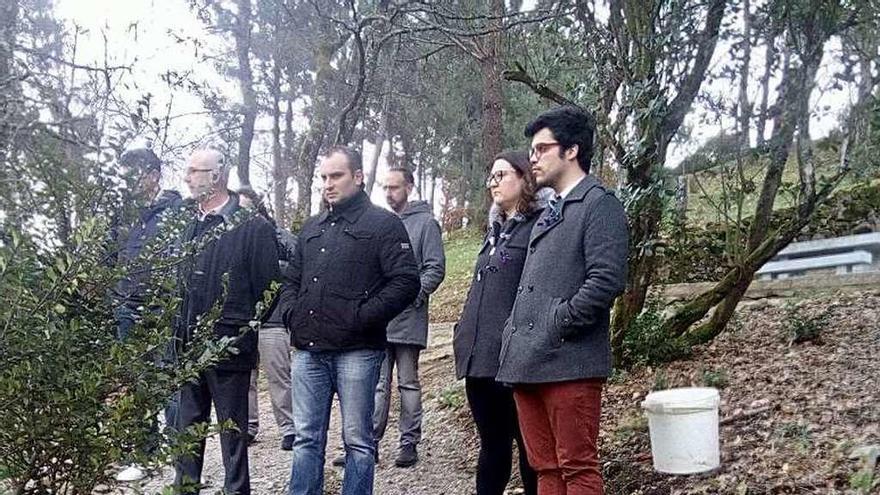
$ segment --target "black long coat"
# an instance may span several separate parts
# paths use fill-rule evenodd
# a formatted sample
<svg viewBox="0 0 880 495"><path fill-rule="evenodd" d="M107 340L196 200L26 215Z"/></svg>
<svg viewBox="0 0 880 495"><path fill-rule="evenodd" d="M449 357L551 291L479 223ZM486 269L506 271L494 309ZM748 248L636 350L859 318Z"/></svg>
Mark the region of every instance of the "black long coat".
<svg viewBox="0 0 880 495"><path fill-rule="evenodd" d="M488 232L478 255L471 285L461 318L455 329L453 342L457 378L471 377L494 378L498 370L502 331L516 297L520 278L526 256L531 230L538 216L538 211L527 216L508 220L501 226Z"/></svg>

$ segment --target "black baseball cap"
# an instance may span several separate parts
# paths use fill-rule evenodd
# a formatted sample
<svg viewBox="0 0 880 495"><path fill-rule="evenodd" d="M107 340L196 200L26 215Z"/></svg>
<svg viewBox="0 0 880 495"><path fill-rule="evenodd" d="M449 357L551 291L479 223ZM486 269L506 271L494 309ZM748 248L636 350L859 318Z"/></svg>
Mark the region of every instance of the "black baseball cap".
<svg viewBox="0 0 880 495"><path fill-rule="evenodd" d="M161 168L162 162L154 152L148 148L139 148L126 151L120 156L119 163L123 166L138 170L144 173L150 172L154 170L161 172Z"/></svg>

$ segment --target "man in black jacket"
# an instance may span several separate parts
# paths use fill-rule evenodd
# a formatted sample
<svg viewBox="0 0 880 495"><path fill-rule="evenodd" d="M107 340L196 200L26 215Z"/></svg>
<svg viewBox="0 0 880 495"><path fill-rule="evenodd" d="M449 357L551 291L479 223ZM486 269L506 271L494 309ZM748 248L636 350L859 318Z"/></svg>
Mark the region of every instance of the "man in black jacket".
<svg viewBox="0 0 880 495"><path fill-rule="evenodd" d="M209 312L215 304L221 303L220 315L213 328L214 336L232 338L235 351L212 368L202 373L197 382L187 384L181 389L177 428L182 430L192 425L209 421L212 400L219 423L230 419L238 430L225 430L219 436L225 471L224 492L250 495L247 447L248 394L251 371L257 364L257 335L246 328L257 317L255 307L272 281L280 278L274 230L264 218L240 207L237 195L227 190L228 169L224 167L222 154L213 150L199 150L190 157L186 171L185 180L198 206L195 216L184 231L183 242L198 245L193 260L184 267L182 276L183 290L180 321L175 335L184 349L194 336L199 317ZM186 486L199 483L203 465L204 445L203 441L194 456L184 456L177 461L175 485L183 488L184 493L198 493Z"/></svg>
<svg viewBox="0 0 880 495"><path fill-rule="evenodd" d="M334 147L322 162L319 170L328 210L308 220L303 227L291 267L291 274L282 291L286 327L292 332L292 342L296 349L292 361L295 437L290 495L310 495L323 492L323 471L327 430L333 393L338 395L342 411L346 461L342 495L371 494L375 467L375 447L372 424L374 394L385 349L387 324L415 300L420 290L419 274L405 226L396 215L372 204L363 189L363 175L360 154L349 147Z"/></svg>

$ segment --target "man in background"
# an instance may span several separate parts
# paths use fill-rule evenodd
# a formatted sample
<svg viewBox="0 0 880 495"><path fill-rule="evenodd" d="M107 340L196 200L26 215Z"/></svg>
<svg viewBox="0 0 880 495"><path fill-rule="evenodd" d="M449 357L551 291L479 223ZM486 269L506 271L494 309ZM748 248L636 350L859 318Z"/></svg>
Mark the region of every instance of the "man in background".
<svg viewBox="0 0 880 495"><path fill-rule="evenodd" d="M429 297L438 287L445 277L445 257L440 226L433 216L430 203L423 201L407 202L414 188L413 172L406 168L392 168L387 173L384 186L386 201L391 208L401 219L406 229L419 271L421 289L417 298L406 310L389 323L387 330L387 346L375 398L375 411L373 416L374 436L377 446L384 435L387 425L391 400L392 371L397 367L397 381L400 398L400 414L398 428L400 433L398 454L394 464L399 467L410 467L418 461L417 446L421 439L422 412L421 391L418 373L419 352L427 346Z"/></svg>
<svg viewBox="0 0 880 495"><path fill-rule="evenodd" d="M145 247L157 237L161 222L166 213L177 210L181 203L181 196L177 191L160 189L162 162L150 148L138 148L124 152L118 161L120 174L125 181L125 188L122 192L125 204L135 204L134 219L116 218L111 231L115 242L115 250L111 256L116 265L122 268L125 274L113 288L113 299L115 304L116 334L119 340L126 340L149 302L147 291L153 259L137 259L145 253ZM140 480L145 476L143 467L132 463L116 475L118 481L128 482ZM157 422L152 422L148 450L152 451L159 447L159 432ZM175 408L173 399L165 412L166 425L174 425Z"/></svg>

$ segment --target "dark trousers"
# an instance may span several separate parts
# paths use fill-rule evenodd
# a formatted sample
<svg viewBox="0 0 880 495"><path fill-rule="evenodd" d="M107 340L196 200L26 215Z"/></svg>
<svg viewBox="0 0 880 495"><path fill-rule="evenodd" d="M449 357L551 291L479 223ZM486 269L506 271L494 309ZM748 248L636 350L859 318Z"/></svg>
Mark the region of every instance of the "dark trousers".
<svg viewBox="0 0 880 495"><path fill-rule="evenodd" d="M476 495L502 495L510 479L512 463L512 443L516 441L519 453L519 468L526 495L537 495L537 480L535 472L528 464L526 453L519 427L512 389L497 382L492 378L477 378L467 377L465 381L466 395L480 437L480 449L476 481Z"/></svg>
<svg viewBox="0 0 880 495"><path fill-rule="evenodd" d="M178 427L181 431L194 424L210 422L211 403L213 402L218 422L232 421L239 431L227 430L220 434L220 443L225 472L224 489L226 493L234 493L238 495L250 495L250 488L247 443L248 397L250 371L229 371L211 370L202 373L197 383L188 383L180 389L178 417ZM203 439L193 456L181 457L176 464L175 485L179 487L200 482L202 472L205 444ZM184 493L199 493L198 489L182 491Z"/></svg>
<svg viewBox="0 0 880 495"><path fill-rule="evenodd" d="M586 379L575 381L516 386L514 393L520 424L529 461L538 474L538 494L543 495L603 495L603 481L598 459L598 437L603 379Z"/></svg>

